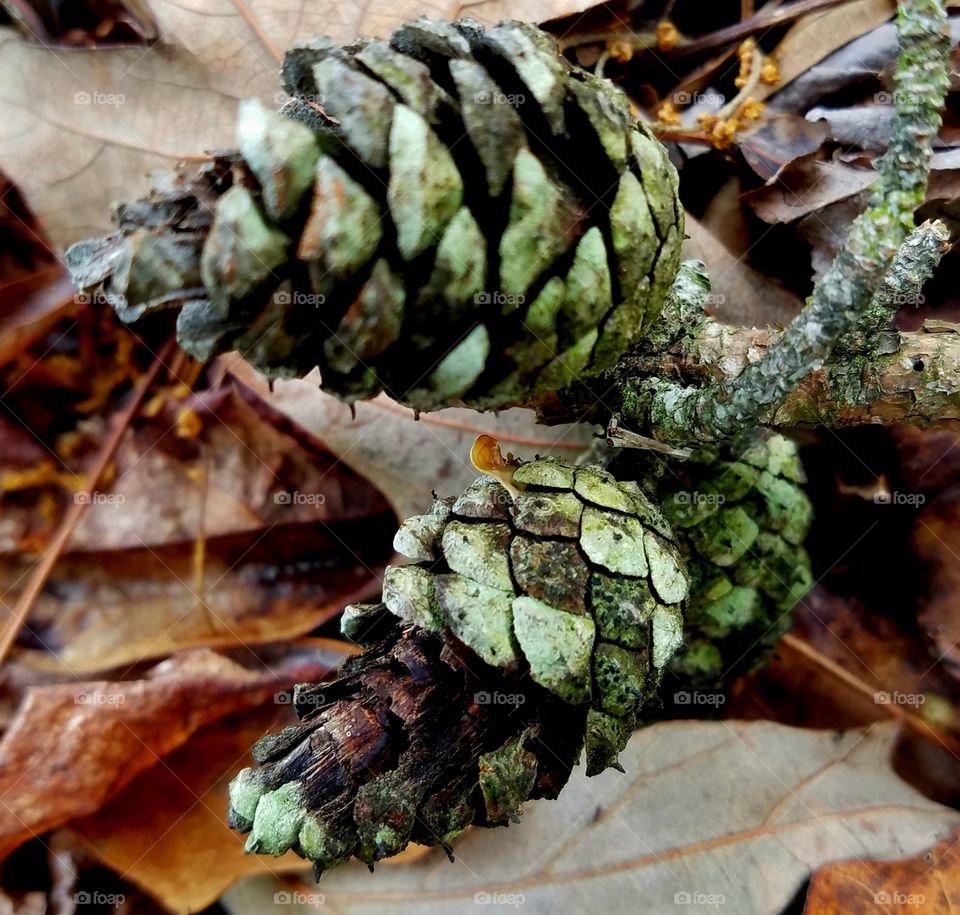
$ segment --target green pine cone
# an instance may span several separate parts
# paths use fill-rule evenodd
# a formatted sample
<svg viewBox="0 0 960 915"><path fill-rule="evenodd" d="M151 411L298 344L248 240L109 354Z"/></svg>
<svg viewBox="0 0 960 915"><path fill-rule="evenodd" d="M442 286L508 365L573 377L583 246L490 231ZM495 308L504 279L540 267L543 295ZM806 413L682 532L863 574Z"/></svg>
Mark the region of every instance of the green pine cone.
<svg viewBox="0 0 960 915"><path fill-rule="evenodd" d="M632 116L627 98L613 85L567 63L549 35L530 25L509 21L485 31L473 22L439 23L418 19L383 41L362 39L343 49L322 38L290 49L283 64L283 84L292 99L279 114L252 100L240 105L236 154L222 156L194 175L160 175L149 198L117 210L118 235L77 244L67 255L77 285L101 290L127 322L164 308L178 308L178 340L196 358L235 348L270 376L300 376L320 365L323 387L349 401L381 392L425 411L459 402L483 409L543 401L578 377L607 369L656 319L678 268L683 222L675 172L662 146Z"/></svg>
<svg viewBox="0 0 960 915"><path fill-rule="evenodd" d="M354 854L369 864L403 849L409 841L443 845L469 824L500 825L517 816L526 798L557 795L584 746L588 776L615 764L643 708L657 698L662 671L682 642L682 607L687 597L688 577L668 523L635 483L621 483L602 470L543 458L511 468L504 483L481 477L455 500L436 499L429 513L406 520L396 535L394 547L414 562L385 571L382 603L346 608L343 631L357 641L383 640L344 669L338 682L300 688L294 698L303 723L258 744L255 754L262 767L243 771L231 787L231 823L250 834L247 850L278 854L292 848L324 869Z"/></svg>
<svg viewBox="0 0 960 915"><path fill-rule="evenodd" d="M663 509L674 528L692 578L691 596L685 615L685 647L672 658L670 668L682 685L693 687L718 687L762 663L791 625L793 608L813 584L809 558L803 545L811 523L812 507L801 485L806 481L795 443L779 434L757 429L720 448L703 449L686 462L670 465L674 473L665 475L659 492Z"/></svg>

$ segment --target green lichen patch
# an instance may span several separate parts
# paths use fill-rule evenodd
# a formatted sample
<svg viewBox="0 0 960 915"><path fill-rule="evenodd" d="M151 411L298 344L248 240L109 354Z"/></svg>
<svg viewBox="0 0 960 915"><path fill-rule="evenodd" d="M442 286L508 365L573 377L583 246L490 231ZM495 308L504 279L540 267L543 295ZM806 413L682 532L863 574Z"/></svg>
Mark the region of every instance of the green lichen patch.
<svg viewBox="0 0 960 915"><path fill-rule="evenodd" d="M645 577L649 569L644 550L644 529L636 518L594 508L587 506L583 511L580 542L585 553L592 562L613 573L629 576Z"/></svg>
<svg viewBox="0 0 960 915"><path fill-rule="evenodd" d="M519 649L513 631L512 591L506 591L484 585L458 574L443 574L435 577L437 597L450 630L490 666L506 668L520 661Z"/></svg>
<svg viewBox="0 0 960 915"><path fill-rule="evenodd" d="M508 552L511 533L509 525L498 523L474 523L455 520L447 524L442 536L442 546L444 557L450 569L476 581L501 590L510 591L513 587L509 565Z"/></svg>
<svg viewBox="0 0 960 915"><path fill-rule="evenodd" d="M513 600L514 628L519 643L529 664L532 679L569 703L586 703L591 693L590 679L595 627L591 619L565 612L528 596L521 596Z"/></svg>
<svg viewBox="0 0 960 915"><path fill-rule="evenodd" d="M479 758L479 782L482 792L489 823L504 825L519 818L523 804L530 795L536 779L538 762L537 757L524 746L535 733L537 728L529 728L516 738L510 740L497 750L483 755Z"/></svg>

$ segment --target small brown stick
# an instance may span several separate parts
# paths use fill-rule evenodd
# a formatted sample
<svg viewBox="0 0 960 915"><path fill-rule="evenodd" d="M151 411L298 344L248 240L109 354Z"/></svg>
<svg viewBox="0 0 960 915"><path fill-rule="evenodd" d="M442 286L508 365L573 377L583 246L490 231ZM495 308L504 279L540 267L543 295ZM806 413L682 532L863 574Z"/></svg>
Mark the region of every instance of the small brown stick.
<svg viewBox="0 0 960 915"><path fill-rule="evenodd" d="M38 563L32 571L25 589L21 594L11 614L4 622L0 635L0 664L5 659L45 585L56 563L65 549L89 501L75 500L69 506L51 542ZM145 395L169 357L174 341L172 337L163 347L148 370L140 380L127 406L121 411L113 428L98 455L89 478L89 492L96 489L116 451L123 435L135 416Z"/></svg>
<svg viewBox="0 0 960 915"><path fill-rule="evenodd" d="M837 6L850 0L800 0L786 8L771 14L759 14L720 30L688 41L681 41L669 51L657 50L659 56L678 57L691 55L723 45L739 41L760 31L789 23L810 13ZM656 42L649 35L607 30L598 32L580 34L558 41L561 51L586 45L614 41L622 42L629 45L640 54L657 47Z"/></svg>
<svg viewBox="0 0 960 915"><path fill-rule="evenodd" d="M831 659L823 655L802 639L788 632L781 640L781 644L806 658L856 692L873 700L878 691ZM960 760L960 741L953 735L945 732L899 706L892 703L881 703L879 707L919 735L931 741Z"/></svg>

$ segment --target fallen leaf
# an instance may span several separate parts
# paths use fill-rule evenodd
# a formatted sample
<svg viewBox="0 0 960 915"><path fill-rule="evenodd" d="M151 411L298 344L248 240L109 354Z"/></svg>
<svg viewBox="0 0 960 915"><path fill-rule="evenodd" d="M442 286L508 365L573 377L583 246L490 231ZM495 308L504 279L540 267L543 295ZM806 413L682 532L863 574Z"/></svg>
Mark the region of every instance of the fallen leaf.
<svg viewBox="0 0 960 915"><path fill-rule="evenodd" d="M181 746L200 728L227 715L260 705L298 681L322 679L343 658L343 651L331 650L289 655L272 669L259 660L250 669L206 649L182 655L155 666L146 679L118 682L79 682L31 689L0 746L0 858L25 841L77 817L91 813L122 790L139 773L156 765L162 758Z"/></svg>
<svg viewBox="0 0 960 915"><path fill-rule="evenodd" d="M270 531L206 542L202 588L195 578L195 553L190 545L69 555L59 561L34 608L14 655L20 662L39 670L80 675L129 666L188 648L207 646L227 648L271 642L303 634L336 617L346 603L366 599L379 590L378 578L392 553L390 543L397 524L392 514L385 511L375 523L277 526ZM11 604L16 600L28 566L22 561L0 561L0 581Z"/></svg>
<svg viewBox="0 0 960 915"><path fill-rule="evenodd" d="M854 0L836 8L812 13L798 20L789 30L774 52L781 76L780 82L774 85L760 84L753 94L759 101L787 86L796 78L813 70L816 64L825 59L835 51L890 19L896 11L896 0Z"/></svg>
<svg viewBox="0 0 960 915"><path fill-rule="evenodd" d="M700 259L709 264L712 287L710 313L724 323L749 326L785 326L802 307L801 299L782 283L755 270L745 262L745 255L738 255L730 251L693 217L686 214L686 232L688 237L684 243L683 257Z"/></svg>
<svg viewBox="0 0 960 915"><path fill-rule="evenodd" d="M871 915L880 911L896 915L921 912L925 915L952 915L960 906L960 830L927 851L905 860L883 861L872 860L846 861L828 864L815 872L808 890L803 915Z"/></svg>
<svg viewBox="0 0 960 915"><path fill-rule="evenodd" d="M458 13L457 5L445 8L414 0L376 0L358 5L335 2L296 3L274 0L212 8L159 0L149 5L160 37L155 46L91 50L68 50L24 43L11 28L0 31L0 167L21 190L55 244L64 246L78 239L106 233L111 203L145 194L147 171L204 159L208 150L232 145L238 100L255 96L275 105L280 91L276 72L285 49L297 41L324 35L344 44L361 35L384 36L405 21L424 14L442 19ZM468 14L488 24L509 18L537 21L585 9L587 0L493 0L469 6Z"/></svg>
<svg viewBox="0 0 960 915"><path fill-rule="evenodd" d="M330 526L374 517L389 510L380 492L332 456L322 443L256 398L247 397L237 386L227 385L216 389L204 390L181 401L168 401L162 410L148 420L139 420L123 437L115 459L115 473L106 492L93 495L69 548L86 552L131 548L155 548L164 545L268 529L275 525L315 522ZM198 426L196 435L179 437L177 418L187 411ZM96 445L105 433L94 425L90 433Z"/></svg>
<svg viewBox="0 0 960 915"><path fill-rule="evenodd" d="M349 915L372 912L409 913L475 913L477 903L521 906L528 911L624 911L624 899L633 913L660 915L683 903L686 911L730 911L742 915L780 915L814 869L830 861L846 858L912 855L949 834L960 822L960 813L926 799L892 773L888 758L897 730L888 725L843 733L800 730L769 723L717 722L664 722L636 733L621 758L628 774L611 771L587 780L579 768L558 800L529 804L519 827L502 830L473 829L455 845L456 863L449 864L441 851L405 867L379 870L374 878L352 863L327 873L315 891L332 910ZM254 878L226 892L223 903L233 915L251 915L269 910L274 892L287 889L268 879ZM317 910L291 894L285 911L298 915Z"/></svg>
<svg viewBox="0 0 960 915"><path fill-rule="evenodd" d="M316 370L302 380L277 380L271 391L265 378L237 357L226 357L230 372L272 408L281 412L324 442L340 461L375 484L402 519L429 508L432 490L441 495L455 495L479 475L469 461L470 449L478 434L491 433L509 450L526 460L536 454L562 453L569 460L584 450L598 429L582 423L546 427L537 425L535 412L521 409L482 414L463 408L446 409L415 418L413 412L382 395L372 401L355 403L354 409L319 390L319 374Z"/></svg>
<svg viewBox="0 0 960 915"><path fill-rule="evenodd" d="M266 707L227 719L207 727L156 766L138 776L119 795L93 815L71 823L69 828L93 856L158 899L166 908L175 913L198 912L215 902L224 890L240 877L309 871L309 865L291 852L279 859L243 854L244 837L227 827L228 783L249 761L249 748L258 738L297 721L289 705Z"/></svg>

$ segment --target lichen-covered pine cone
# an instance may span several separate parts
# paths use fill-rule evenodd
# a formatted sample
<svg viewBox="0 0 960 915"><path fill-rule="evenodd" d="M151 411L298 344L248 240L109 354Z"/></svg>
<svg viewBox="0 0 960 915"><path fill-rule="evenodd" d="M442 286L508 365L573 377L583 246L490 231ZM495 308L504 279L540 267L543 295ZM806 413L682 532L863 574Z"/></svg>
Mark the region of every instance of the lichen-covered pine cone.
<svg viewBox="0 0 960 915"><path fill-rule="evenodd" d="M444 845L469 824L499 825L517 817L526 798L557 795L584 746L588 776L614 765L645 704L656 700L662 671L682 642L682 607L688 593L687 573L668 523L635 483L618 482L602 470L542 458L510 469L511 481L482 477L455 499L436 499L428 513L406 520L395 538L395 548L414 562L386 570L381 603L348 608L343 617L344 633L364 642L379 638L378 644L347 665L336 683L301 687L294 697L302 723L260 743L254 753L261 767L244 770L231 787L231 823L250 833L248 850L279 854L293 847L322 870L354 854L369 863L400 851L410 841Z"/></svg>
<svg viewBox="0 0 960 915"><path fill-rule="evenodd" d="M125 321L162 309L179 307L178 340L197 358L236 348L267 375L303 375L319 364L323 387L349 401L385 391L420 410L461 402L481 408L538 402L576 378L606 368L655 321L678 267L683 225L675 172L664 149L632 115L626 96L611 84L571 65L558 54L553 38L533 26L508 21L485 31L475 23L413 21L386 40L360 40L343 49L323 38L290 49L283 64L283 87L292 98L278 114L253 100L240 104L236 153L220 156L198 173L156 177L151 197L117 209L118 235L76 244L67 255L77 285L101 289Z"/></svg>
<svg viewBox="0 0 960 915"><path fill-rule="evenodd" d="M691 576L691 596L685 612L685 646L671 659L670 670L677 675L673 682L692 687L716 687L758 666L792 624L792 609L812 585L811 563L803 545L812 519L812 507L801 485L806 481L795 443L780 434L756 429L723 446L701 449L687 462L673 464L661 482L660 497L664 511L673 526Z"/></svg>

